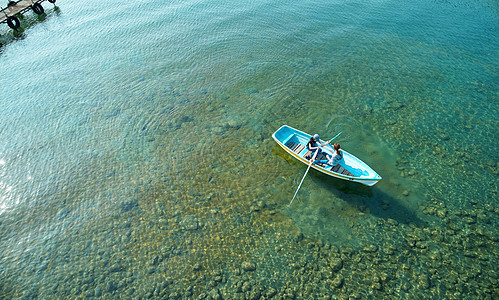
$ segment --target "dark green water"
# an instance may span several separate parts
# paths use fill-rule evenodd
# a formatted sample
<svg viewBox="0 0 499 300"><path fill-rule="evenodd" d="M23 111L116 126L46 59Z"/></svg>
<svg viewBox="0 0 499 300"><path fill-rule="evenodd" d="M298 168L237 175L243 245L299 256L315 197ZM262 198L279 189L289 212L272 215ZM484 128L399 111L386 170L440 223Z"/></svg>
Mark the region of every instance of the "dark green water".
<svg viewBox="0 0 499 300"><path fill-rule="evenodd" d="M222 1L138 1L109 5L108 1L95 1L91 4L59 0L56 8L45 1L46 18L39 19L28 12L22 22L25 30L18 38L2 23L0 61L0 298L12 299L143 298L186 299L406 299L491 299L499 297L498 282L498 129L498 4L493 1L247 1L226 3ZM365 161L384 178L374 188L346 182L310 170L292 206L287 206L307 168L279 148L270 135L284 123L327 139L343 131L337 141L347 150Z"/></svg>

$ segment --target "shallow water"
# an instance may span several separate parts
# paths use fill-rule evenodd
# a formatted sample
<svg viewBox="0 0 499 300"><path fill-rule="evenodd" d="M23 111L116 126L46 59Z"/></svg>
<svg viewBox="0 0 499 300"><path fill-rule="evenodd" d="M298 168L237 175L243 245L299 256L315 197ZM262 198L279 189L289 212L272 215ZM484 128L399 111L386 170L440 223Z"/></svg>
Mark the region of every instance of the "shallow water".
<svg viewBox="0 0 499 300"><path fill-rule="evenodd" d="M44 2L47 15L41 20L29 13L22 21L24 30L18 37L1 24L0 71L1 104L0 117L0 298L200 298L227 299L351 297L370 298L497 298L498 223L498 139L497 4L492 1L429 1L417 2L369 1L315 1L227 3L220 1L142 1L111 6L102 0L89 5L60 1L56 6ZM336 141L374 168L384 178L374 188L335 179L311 170L291 207L287 206L307 167L290 157L270 137L283 123L328 139L343 131Z"/></svg>

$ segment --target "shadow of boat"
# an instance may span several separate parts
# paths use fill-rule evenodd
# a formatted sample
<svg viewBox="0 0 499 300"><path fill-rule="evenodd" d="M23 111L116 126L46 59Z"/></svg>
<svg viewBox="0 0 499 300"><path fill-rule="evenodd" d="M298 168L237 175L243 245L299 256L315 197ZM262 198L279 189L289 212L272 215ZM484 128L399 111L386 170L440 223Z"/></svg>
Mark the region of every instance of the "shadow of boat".
<svg viewBox="0 0 499 300"><path fill-rule="evenodd" d="M328 191L337 198L341 199L357 209L359 212L368 213L376 217L386 220L392 219L399 223L408 225L413 224L418 227L425 227L428 222L428 217L421 213L414 207L412 208L401 200L389 195L379 188L380 183L382 185L383 181L372 187L366 186L361 184L332 177L319 172L310 172L307 176L309 180L313 180L316 184ZM298 167L302 167L304 165L274 147L272 150L276 155L280 156L285 160Z"/></svg>
<svg viewBox="0 0 499 300"><path fill-rule="evenodd" d="M382 219L387 220L391 219L403 224L409 225L412 224L418 227L425 227L428 221L425 216L415 208L408 207L408 205L399 199L389 195L379 188L378 185L372 187L331 177L317 172L310 175L311 177L318 185L327 190L338 198L357 208L361 212L365 212Z"/></svg>

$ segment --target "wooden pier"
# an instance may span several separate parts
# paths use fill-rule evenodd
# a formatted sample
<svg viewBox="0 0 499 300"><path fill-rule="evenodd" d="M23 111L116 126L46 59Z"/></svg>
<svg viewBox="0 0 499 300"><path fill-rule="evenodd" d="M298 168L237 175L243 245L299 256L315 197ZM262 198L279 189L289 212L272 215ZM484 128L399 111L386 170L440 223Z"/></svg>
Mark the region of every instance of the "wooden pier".
<svg viewBox="0 0 499 300"><path fill-rule="evenodd" d="M24 13L27 10L32 9L36 14L40 15L44 15L44 10L41 3L47 0L18 0L20 1L10 1L6 8L1 8L0 17L0 23L7 23L10 28L17 30L20 26L20 22L16 15ZM48 0L51 3L55 3L57 0Z"/></svg>

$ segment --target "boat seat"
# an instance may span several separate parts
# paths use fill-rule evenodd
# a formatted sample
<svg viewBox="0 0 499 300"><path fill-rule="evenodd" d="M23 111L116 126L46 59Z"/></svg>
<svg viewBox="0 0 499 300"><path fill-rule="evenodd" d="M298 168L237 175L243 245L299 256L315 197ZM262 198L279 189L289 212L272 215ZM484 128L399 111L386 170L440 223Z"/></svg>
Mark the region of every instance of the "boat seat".
<svg viewBox="0 0 499 300"><path fill-rule="evenodd" d="M316 156L316 160L327 160L327 154L325 152L321 152ZM312 158L312 151L308 150L305 154L304 158L305 157L308 161L309 160Z"/></svg>
<svg viewBox="0 0 499 300"><path fill-rule="evenodd" d="M337 172L340 173L338 172L340 168L345 169L340 165L338 164L331 169L333 172Z"/></svg>
<svg viewBox="0 0 499 300"><path fill-rule="evenodd" d="M322 152L318 154L315 160L327 160L327 154L324 152ZM305 159L310 160L311 160L312 156L312 151L308 150L305 154ZM319 163L315 164L325 168L326 167L328 166L327 163Z"/></svg>
<svg viewBox="0 0 499 300"><path fill-rule="evenodd" d="M322 152L318 154L316 158L316 160L328 160L327 155L325 152Z"/></svg>
<svg viewBox="0 0 499 300"><path fill-rule="evenodd" d="M354 176L353 174L339 164L335 166L331 169L334 172L344 175L350 176Z"/></svg>
<svg viewBox="0 0 499 300"><path fill-rule="evenodd" d="M294 152L298 154L305 148L305 145L302 144L289 141L290 142L286 143L286 146Z"/></svg>

